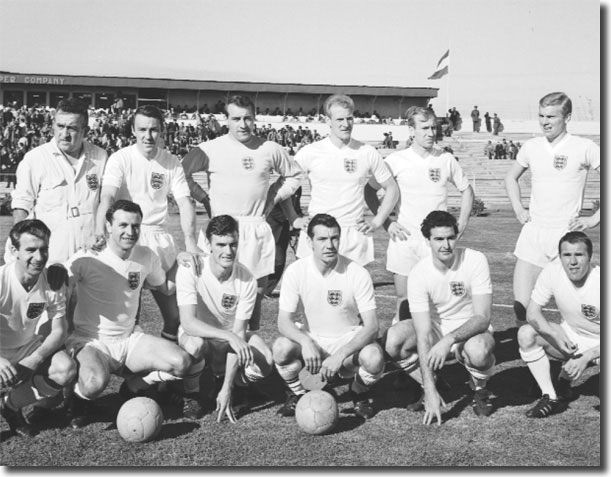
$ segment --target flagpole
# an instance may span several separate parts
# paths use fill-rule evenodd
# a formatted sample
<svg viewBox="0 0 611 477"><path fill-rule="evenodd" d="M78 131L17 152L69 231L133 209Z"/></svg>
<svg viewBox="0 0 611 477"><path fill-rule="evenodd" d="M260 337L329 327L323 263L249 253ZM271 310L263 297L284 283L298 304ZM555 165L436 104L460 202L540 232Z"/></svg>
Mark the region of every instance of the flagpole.
<svg viewBox="0 0 611 477"><path fill-rule="evenodd" d="M446 86L447 90L446 95L446 113L447 115L450 108L450 83L451 69L450 54L448 57L448 73L446 76ZM448 51L452 52L451 51L450 46L451 48L450 41L448 41L448 42Z"/></svg>

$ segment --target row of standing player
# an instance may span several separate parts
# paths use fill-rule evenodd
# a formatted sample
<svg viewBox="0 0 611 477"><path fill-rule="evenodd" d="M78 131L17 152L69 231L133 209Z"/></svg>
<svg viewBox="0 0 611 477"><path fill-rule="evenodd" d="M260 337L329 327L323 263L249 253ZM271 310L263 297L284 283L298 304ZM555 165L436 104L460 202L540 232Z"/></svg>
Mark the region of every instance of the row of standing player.
<svg viewBox="0 0 611 477"><path fill-rule="evenodd" d="M194 171L208 171L213 215L226 212L239 218L241 238L240 260L246 263L249 256L253 259L250 267L261 283L269 272L271 242L263 217L275 203L289 197L299 183L300 169L293 164L281 148L252 137L253 109L247 98L236 98L228 106L230 132L226 137L203 144L186 157L183 164L193 197L205 202L208 196L190 180ZM370 233L386 220L397 199L397 185L375 150L351 138L353 103L346 96L334 96L327 101L326 110L331 130L330 137L305 149L296 159L312 183L311 215L325 208L339 219L343 232L340 252L361 262L372 260L373 251ZM69 112L69 105L58 110L55 123L56 139L37 152L53 159L47 164L32 158L21 171L23 188L16 190L14 201L16 221L33 209L40 218L51 215L50 204L61 204L60 213L50 218L60 236L50 251L81 244L91 233L91 216L96 208L82 200L98 192L105 161L82 140L86 123L79 111ZM99 249L103 240L102 217L115 196L127 196L144 205L143 235L151 237L146 244L159 250L168 271L172 266L173 238L162 230L167 204L167 192L172 191L179 205L187 250L200 252L194 240L194 213L181 179L181 169L156 144L164 123L153 108L144 109L134 118L134 132L139 143L118 153L116 160L110 160L104 176L101 202L96 223ZM426 110L412 108L408 121L415 145L404 153L411 154L426 179L412 184L414 190L423 183L445 186L447 180L453 181L464 195L459 222L459 234L463 232L469 215L472 192L455 160L450 156L445 158L433 148L431 119ZM402 210L409 206L409 188L401 197L398 221L387 225L391 238L388 248L404 248L395 252L400 258L388 261L392 264L410 263L422 249L422 241L409 247L393 247L397 244L406 245L415 238L408 228L410 221L402 221ZM546 139L551 143L566 136L566 124L570 118L563 107L554 104L540 106L550 114L541 114ZM387 190L384 199L371 224L363 220L362 189L369 174ZM164 332L170 334L177 329L178 321L177 307L164 307L164 297L158 300L164 317ZM270 168L287 178L279 189L267 189ZM399 297L405 294L405 276L399 271L395 271ZM438 206L432 208L445 208L445 196L438 187L432 194ZM560 156L563 167L554 156L554 169L562 171L571 156ZM393 170L390 156L386 162L400 183L402 162ZM256 307L250 330L256 330L258 313ZM436 158L438 167L425 167ZM591 157L586 157L594 168L599 166ZM64 226L58 228L58 222L67 215ZM71 180L60 177L67 169ZM589 225L580 218L576 227ZM527 162L515 176L515 182L526 166ZM226 157L234 157L235 161L221 161ZM404 174L402 178L409 181L411 174ZM598 223L596 214L591 220Z"/></svg>

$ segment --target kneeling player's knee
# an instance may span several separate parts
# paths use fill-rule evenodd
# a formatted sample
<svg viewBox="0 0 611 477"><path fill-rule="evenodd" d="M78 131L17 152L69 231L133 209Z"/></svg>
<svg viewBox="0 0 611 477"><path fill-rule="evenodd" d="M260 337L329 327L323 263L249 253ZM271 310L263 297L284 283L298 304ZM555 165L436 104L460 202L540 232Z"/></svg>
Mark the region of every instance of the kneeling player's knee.
<svg viewBox="0 0 611 477"><path fill-rule="evenodd" d="M526 321L527 315L525 306L519 301L515 300L513 304L514 314L515 312L516 318L520 321Z"/></svg>
<svg viewBox="0 0 611 477"><path fill-rule="evenodd" d="M190 355L185 351L179 348L177 348L176 352L171 354L168 360L171 368L170 373L178 377L182 377L186 374L188 369L192 363L192 359Z"/></svg>
<svg viewBox="0 0 611 477"><path fill-rule="evenodd" d="M90 399L96 398L106 387L110 377L102 373L91 372L93 370L80 369L78 381L78 388L83 397Z"/></svg>
<svg viewBox="0 0 611 477"><path fill-rule="evenodd" d="M488 333L482 333L471 338L464 344L464 353L466 356L466 360L469 365L476 368L486 368L492 365L494 361L494 338Z"/></svg>
<svg viewBox="0 0 611 477"><path fill-rule="evenodd" d="M294 358L294 352L296 348L296 344L290 340L284 337L280 337L273 343L272 350L273 360L276 364L283 365L285 364Z"/></svg>
<svg viewBox="0 0 611 477"><path fill-rule="evenodd" d="M520 327L517 334L517 339L519 347L523 349L527 349L531 348L536 345L538 333L536 331L529 323L525 325Z"/></svg>
<svg viewBox="0 0 611 477"><path fill-rule="evenodd" d="M391 326L386 332L384 340L385 351L393 358L398 358L402 347L405 340L405 335L400 331L401 326L398 324Z"/></svg>
<svg viewBox="0 0 611 477"><path fill-rule="evenodd" d="M377 343L371 343L364 347L359 354L359 365L363 367L368 373L377 374L383 370L385 362L383 350Z"/></svg>
<svg viewBox="0 0 611 477"><path fill-rule="evenodd" d="M59 352L53 356L49 370L49 378L60 386L67 386L75 380L77 375L77 366L75 361L65 352Z"/></svg>

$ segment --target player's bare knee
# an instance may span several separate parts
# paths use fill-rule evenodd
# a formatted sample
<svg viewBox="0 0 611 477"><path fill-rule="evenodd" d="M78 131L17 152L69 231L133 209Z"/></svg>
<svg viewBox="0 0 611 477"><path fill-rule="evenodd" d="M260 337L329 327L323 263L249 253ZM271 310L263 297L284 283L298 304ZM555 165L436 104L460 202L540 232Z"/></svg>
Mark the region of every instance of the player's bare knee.
<svg viewBox="0 0 611 477"><path fill-rule="evenodd" d="M536 345L537 338L538 334L532 325L526 324L518 329L517 337L518 343L520 348L524 349L528 349Z"/></svg>
<svg viewBox="0 0 611 477"><path fill-rule="evenodd" d="M383 350L377 343L372 343L365 346L359 353L359 365L363 367L368 372L372 374L378 374L383 370L385 362Z"/></svg>
<svg viewBox="0 0 611 477"><path fill-rule="evenodd" d="M205 354L205 343L203 338L190 336L188 340L181 340L179 343L181 348L187 352L191 356L196 360L203 358Z"/></svg>
<svg viewBox="0 0 611 477"><path fill-rule="evenodd" d="M273 360L276 364L280 365L284 365L293 359L294 359L297 348L296 344L290 340L284 337L280 337L273 343L272 350Z"/></svg>
<svg viewBox="0 0 611 477"><path fill-rule="evenodd" d="M80 392L83 396L89 399L93 399L103 392L109 381L109 376L103 373L98 373L94 370L90 369L83 370L82 367L79 373L78 384Z"/></svg>
<svg viewBox="0 0 611 477"><path fill-rule="evenodd" d="M183 377L186 373L193 361L190 355L185 351L179 348L176 352L171 354L168 361L171 368L169 372L175 376L179 377Z"/></svg>
<svg viewBox="0 0 611 477"><path fill-rule="evenodd" d="M409 335L409 322L400 322L392 326L387 330L385 342L385 351L394 359L400 359L403 350L406 346Z"/></svg>
<svg viewBox="0 0 611 477"><path fill-rule="evenodd" d="M466 357L467 364L475 368L483 369L489 367L493 361L494 344L494 339L490 333L482 333L469 339L465 344L463 350Z"/></svg>
<svg viewBox="0 0 611 477"><path fill-rule="evenodd" d="M54 355L52 359L48 374L50 379L61 386L66 386L72 383L77 378L77 366L75 361L69 357L67 353L63 352L59 352Z"/></svg>

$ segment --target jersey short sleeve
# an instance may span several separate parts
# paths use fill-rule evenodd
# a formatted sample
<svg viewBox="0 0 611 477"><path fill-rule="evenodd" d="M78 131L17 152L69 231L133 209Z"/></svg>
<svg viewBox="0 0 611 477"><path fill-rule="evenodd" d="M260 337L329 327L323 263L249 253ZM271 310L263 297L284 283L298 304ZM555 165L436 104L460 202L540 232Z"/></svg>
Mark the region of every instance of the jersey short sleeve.
<svg viewBox="0 0 611 477"><path fill-rule="evenodd" d="M454 184L458 191L462 192L468 188L470 184L462 168L458 162L455 157L450 155L451 157L449 161L450 175L450 181Z"/></svg>
<svg viewBox="0 0 611 477"><path fill-rule="evenodd" d="M111 155L108 160L105 167L103 179L102 179L104 186L108 186L117 188L121 187L124 177L124 172L121 159L122 157L122 153L123 152L119 151Z"/></svg>
<svg viewBox="0 0 611 477"><path fill-rule="evenodd" d="M285 271L282 281L279 300L279 309L286 312L293 313L297 311L300 302L298 280L297 266L298 262L293 262Z"/></svg>
<svg viewBox="0 0 611 477"><path fill-rule="evenodd" d="M198 305L197 290L197 277L193 269L180 265L179 264L176 274L176 297L178 306L194 305Z"/></svg>
<svg viewBox="0 0 611 477"><path fill-rule="evenodd" d="M541 306L547 305L553 296L553 290L554 274L557 269L554 261L545 267L537 279L536 283L531 296L532 300Z"/></svg>
<svg viewBox="0 0 611 477"><path fill-rule="evenodd" d="M598 169L600 166L600 148L597 144L590 140L588 146L586 147L585 156L586 163L590 169Z"/></svg>
<svg viewBox="0 0 611 477"><path fill-rule="evenodd" d="M393 177L391 171L380 154L375 150L370 154L371 160L371 171L374 178L378 184L382 184L382 183L387 181Z"/></svg>
<svg viewBox="0 0 611 477"><path fill-rule="evenodd" d="M235 316L235 320L240 320L244 321L250 319L254 310L257 294L257 283L255 278L254 278L250 272L242 274L244 277L236 310Z"/></svg>
<svg viewBox="0 0 611 477"><path fill-rule="evenodd" d="M483 253L475 251L472 251L474 256L473 263L473 271L471 287L471 295L483 295L492 293L492 286L488 261Z"/></svg>
<svg viewBox="0 0 611 477"><path fill-rule="evenodd" d="M190 197L190 191L189 186L186 179L183 167L176 157L171 156L173 162L175 163L174 172L172 179L171 187L171 191L175 199L186 197Z"/></svg>
<svg viewBox="0 0 611 477"><path fill-rule="evenodd" d="M367 270L354 263L356 271L353 276L354 282L354 297L360 314L361 313L376 309L375 294L372 280Z"/></svg>
<svg viewBox="0 0 611 477"><path fill-rule="evenodd" d="M408 298L410 310L412 312L427 312L430 310L429 297L426 284L425 274L422 273L424 261L420 261L412 270L408 278Z"/></svg>

